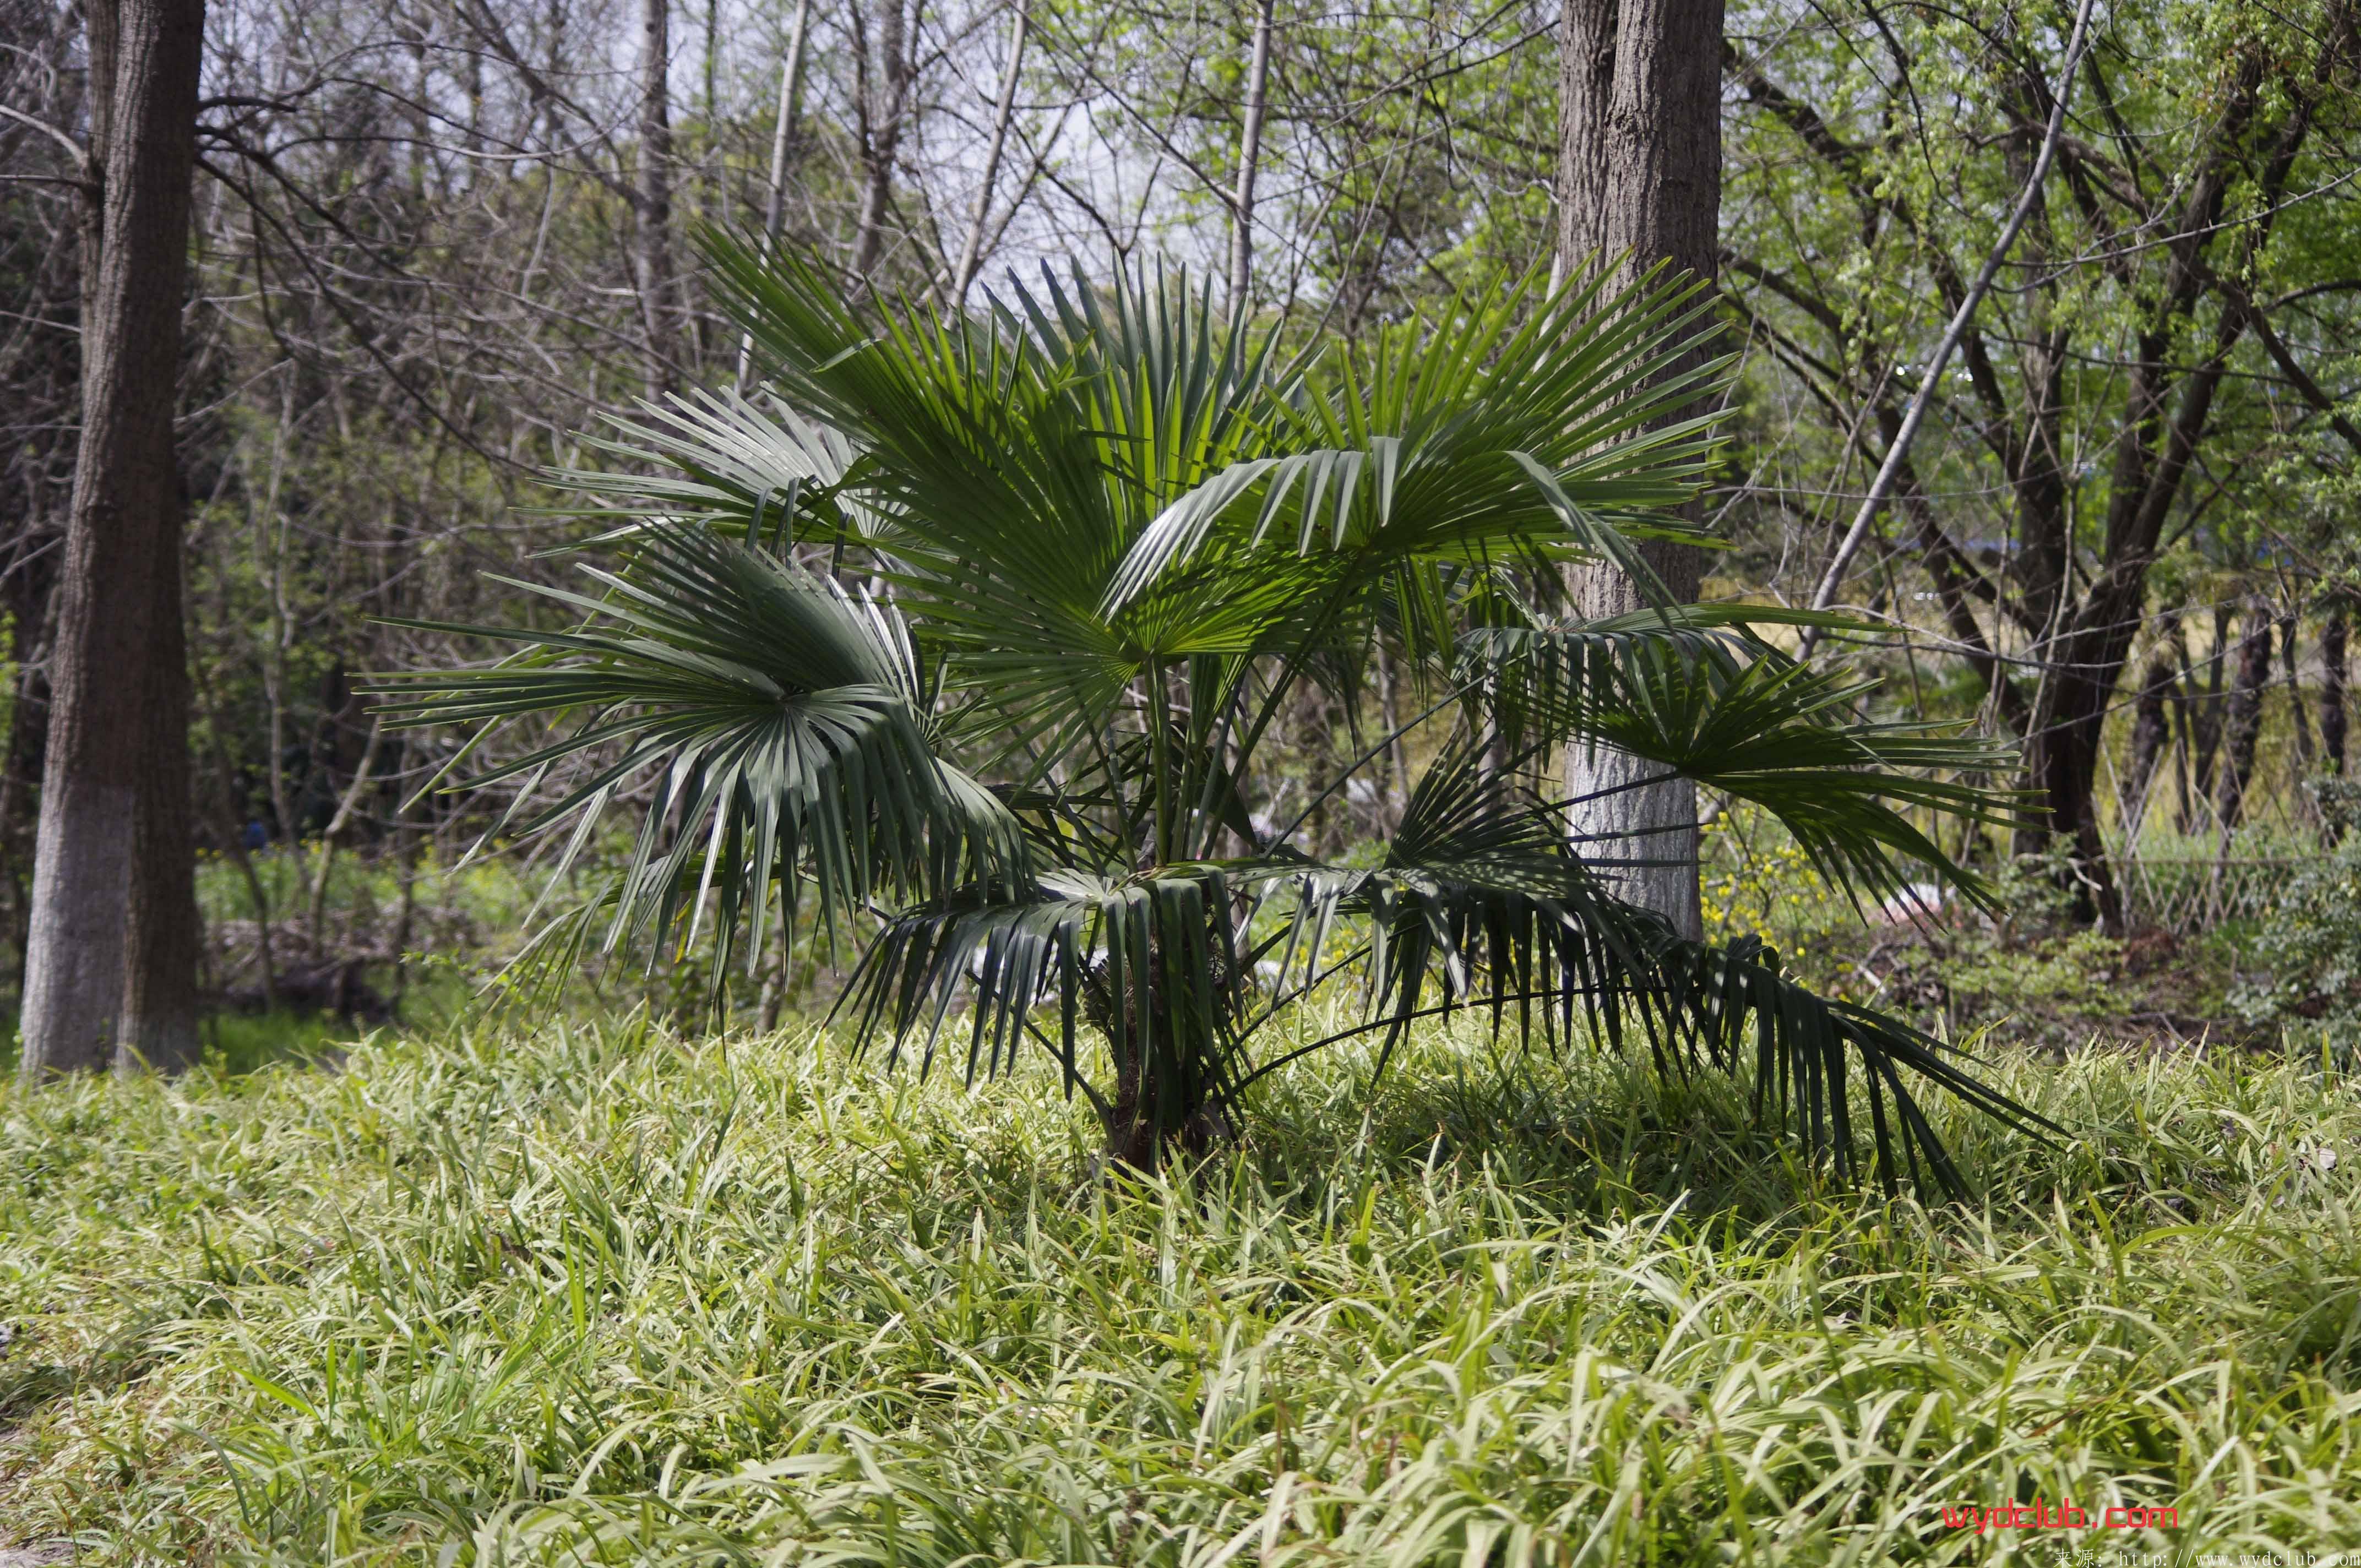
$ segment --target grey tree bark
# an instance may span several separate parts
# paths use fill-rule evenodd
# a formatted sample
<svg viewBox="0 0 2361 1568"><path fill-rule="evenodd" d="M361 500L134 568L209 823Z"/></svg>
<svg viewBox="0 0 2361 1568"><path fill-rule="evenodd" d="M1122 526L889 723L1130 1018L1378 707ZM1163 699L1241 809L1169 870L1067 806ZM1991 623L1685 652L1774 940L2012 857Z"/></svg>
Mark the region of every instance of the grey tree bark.
<svg viewBox="0 0 2361 1568"><path fill-rule="evenodd" d="M176 1067L194 1055L196 917L189 823L188 690L181 615L181 505L173 425L190 220L194 126L203 20L203 0L96 0L88 12L92 102L82 329L82 428L62 565L24 1003L21 1070L27 1080L120 1060Z"/></svg>
<svg viewBox="0 0 2361 1568"><path fill-rule="evenodd" d="M786 181L799 109L804 60L812 0L797 0L780 81L764 209L763 254L767 257L776 252L784 224ZM751 383L752 372L752 335L749 333L741 336L736 378L736 389L742 394Z"/></svg>
<svg viewBox="0 0 2361 1568"><path fill-rule="evenodd" d="M877 0L878 32L874 66L860 0L853 0L851 16L854 24L855 104L862 166L862 193L853 236L851 270L861 278L869 279L884 256L884 225L892 201L893 184L917 72L913 55L922 0L913 0L912 14L906 16L902 0Z"/></svg>
<svg viewBox="0 0 2361 1568"><path fill-rule="evenodd" d="M946 296L948 307L954 312L963 309L966 294L979 267L992 200L1013 116L1016 94L1021 75L1030 20L1028 0L1017 0L1014 11L1010 41L983 170L967 235Z"/></svg>
<svg viewBox="0 0 2361 1568"><path fill-rule="evenodd" d="M1720 60L1723 0L1565 0L1562 20L1558 271L1570 278L1601 266L1632 277L1661 261L1710 281L1715 277L1720 181ZM1685 936L1701 935L1695 786L1619 752L1571 751L1565 770L1577 848L1596 865L1617 875L1623 896L1664 916ZM1611 565L1581 565L1567 574L1571 612L1583 619L1622 613L1642 605L1635 586ZM1649 543L1642 555L1675 596L1694 600L1701 576L1702 555L1691 547Z"/></svg>
<svg viewBox="0 0 2361 1568"><path fill-rule="evenodd" d="M2347 653L2349 620L2346 606L2341 600L2332 608L2322 634L2321 650L2323 675L2319 701L2322 748L2325 771L2340 777L2345 773L2348 724L2345 699L2348 682Z"/></svg>
<svg viewBox="0 0 2361 1568"><path fill-rule="evenodd" d="M1252 279L1254 214L1267 98L1268 79L1274 16L1274 0L1261 0L1257 8L1246 85L1238 168L1232 204L1231 309L1243 318Z"/></svg>
<svg viewBox="0 0 2361 1568"><path fill-rule="evenodd" d="M679 305L670 245L672 191L672 141L669 119L669 0L644 0L634 211L640 302L647 357L647 394L653 399L671 388L677 362L676 319Z"/></svg>

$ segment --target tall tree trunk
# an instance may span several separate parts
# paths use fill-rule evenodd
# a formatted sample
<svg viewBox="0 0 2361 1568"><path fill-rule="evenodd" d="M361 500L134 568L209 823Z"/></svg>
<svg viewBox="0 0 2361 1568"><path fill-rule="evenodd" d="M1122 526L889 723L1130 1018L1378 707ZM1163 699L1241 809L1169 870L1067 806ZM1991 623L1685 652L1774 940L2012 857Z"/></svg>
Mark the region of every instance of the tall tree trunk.
<svg viewBox="0 0 2361 1568"><path fill-rule="evenodd" d="M191 698L183 609L181 500L175 474L168 535L157 545L159 556L150 586L153 645L140 675L146 722L126 930L123 1011L115 1059L116 1070L180 1070L193 1064L202 1051L195 986L202 941L194 888L193 783L189 747Z"/></svg>
<svg viewBox="0 0 2361 1568"><path fill-rule="evenodd" d="M2270 678L2272 627L2268 617L2259 603L2248 607L2246 630L2239 643L2236 675L2229 704L2225 740L2227 753L2222 768L2218 819L2224 839L2238 826L2255 766L2266 691Z"/></svg>
<svg viewBox="0 0 2361 1568"><path fill-rule="evenodd" d="M0 891L6 893L7 942L14 954L16 981L21 990L30 937L30 891L26 874L33 865L38 803L49 710L46 670L55 626L51 540L31 531L38 554L21 553L0 580L0 602L12 625L13 690L8 696L9 729L0 757Z"/></svg>
<svg viewBox="0 0 2361 1568"><path fill-rule="evenodd" d="M862 197L856 222L852 258L852 272L868 279L883 257L885 222L915 71L912 51L917 18L905 16L902 0L878 0L876 60L873 66L866 27L862 24L861 0L854 0L856 98L863 170Z"/></svg>
<svg viewBox="0 0 2361 1568"><path fill-rule="evenodd" d="M635 216L640 301L648 364L646 380L649 398L657 398L673 385L677 356L675 282L670 248L672 141L669 115L669 0L645 0L641 62Z"/></svg>
<svg viewBox="0 0 2361 1568"><path fill-rule="evenodd" d="M195 915L188 821L187 681L181 617L182 513L173 430L203 17L203 0L97 0L89 12L94 212L88 221L82 330L82 430L62 566L24 1010L22 1070L27 1079L103 1065L112 1051L169 1066L195 1049Z"/></svg>
<svg viewBox="0 0 2361 1568"><path fill-rule="evenodd" d="M2319 718L2323 762L2325 772L2337 776L2345 775L2348 723L2345 700L2348 676L2347 653L2349 622L2346 607L2341 602L2333 607L2321 634L2321 654L2323 669Z"/></svg>
<svg viewBox="0 0 2361 1568"><path fill-rule="evenodd" d="M2161 652L2151 659L2136 701L2129 797L2124 804L2124 824L2127 854L2136 844L2146 817L2162 756L2171 739L2170 713L2172 694L2178 673L2174 661Z"/></svg>
<svg viewBox="0 0 2361 1568"><path fill-rule="evenodd" d="M763 254L767 257L776 252L784 224L785 190L800 101L803 69L812 0L797 0L785 56L782 65L764 210ZM738 391L745 391L752 378L752 337L751 332L741 335L736 381Z"/></svg>
<svg viewBox="0 0 2361 1568"><path fill-rule="evenodd" d="M1233 238L1230 278L1231 309L1237 317L1245 317L1252 276L1254 213L1265 115L1268 67L1274 19L1274 0L1258 0L1245 85L1238 170L1232 198Z"/></svg>
<svg viewBox="0 0 2361 1568"><path fill-rule="evenodd" d="M1568 278L1594 266L1616 267L1629 276L1663 260L1710 282L1715 278L1720 179L1720 48L1723 0L1565 0L1562 28L1558 270ZM1664 916L1685 936L1701 935L1695 787L1685 779L1631 785L1661 771L1620 753L1575 748L1566 765L1572 825L1579 849L1598 865L1631 861L1619 890L1631 900ZM1635 587L1612 566L1595 565L1570 569L1572 612L1586 619L1626 612L1642 604ZM1650 543L1642 554L1675 596L1694 600L1701 576L1702 555L1691 547Z"/></svg>
<svg viewBox="0 0 2361 1568"><path fill-rule="evenodd" d="M2296 750L2301 776L2308 780L2316 770L2316 756L2309 713L2305 707L2301 682L2299 636L2300 614L2292 609L2279 620L2281 659L2295 732Z"/></svg>
<svg viewBox="0 0 2361 1568"><path fill-rule="evenodd" d="M2196 686L2187 670L2183 671L2183 689L2190 694L2188 730L2192 740L2192 798L2185 803L2180 829L2184 834L2197 831L2197 803L2213 800L2213 782L2222 730L2222 702L2233 613L2227 607L2216 606L2213 611L2211 644L2206 665L2206 683L2202 689Z"/></svg>

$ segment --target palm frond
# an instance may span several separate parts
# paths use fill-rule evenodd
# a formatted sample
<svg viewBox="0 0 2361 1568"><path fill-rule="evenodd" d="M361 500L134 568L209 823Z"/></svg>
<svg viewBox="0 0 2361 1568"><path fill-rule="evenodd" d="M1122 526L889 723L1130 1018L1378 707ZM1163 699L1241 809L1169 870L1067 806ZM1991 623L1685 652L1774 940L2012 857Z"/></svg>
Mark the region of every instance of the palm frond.
<svg viewBox="0 0 2361 1568"><path fill-rule="evenodd" d="M1529 281L1384 333L1366 370L1345 359L1287 406L1291 427L1274 451L1244 456L1170 502L1139 537L1110 586L1106 607L1113 613L1192 564L1206 582L1235 576L1241 563L1281 554L1349 556L1389 568L1409 559L1494 562L1523 554L1554 560L1610 552L1620 559L1625 539L1665 536L1710 546L1719 543L1672 515L1698 488L1716 417L1668 418L1716 387L1729 362L1686 363L1690 343L1704 323L1693 289L1646 281L1608 295L1596 279L1532 302Z"/></svg>
<svg viewBox="0 0 2361 1568"><path fill-rule="evenodd" d="M1469 686L1485 688L1501 724L1521 737L1620 751L1722 794L1765 807L1785 826L1817 869L1839 887L1884 897L1905 884L1911 865L1928 867L1973 901L1988 904L1990 894L1905 814L1913 809L2003 825L2013 821L2017 802L1981 781L2004 773L2014 761L2008 747L1943 726L1869 721L1856 715L1874 683L1802 664L1741 630L1742 609L1641 611L1588 626L1475 628L1461 639L1458 674Z"/></svg>
<svg viewBox="0 0 2361 1568"><path fill-rule="evenodd" d="M1284 987L1297 950L1318 954L1336 920L1364 915L1371 929L1358 968L1367 977L1370 1022L1301 1048L1309 1049L1362 1032L1384 1031L1389 1052L1417 1019L1473 1008L1488 1011L1496 1033L1513 1016L1522 1040L1562 1045L1587 1020L1611 1050L1645 1043L1660 1070L1681 1074L1710 1070L1750 1077L1758 1118L1789 1127L1802 1148L1848 1179L1860 1173L1864 1141L1871 1170L1891 1190L1905 1173L1960 1194L1967 1188L1910 1085L1932 1085L2031 1134L2059 1131L2030 1110L1981 1085L1947 1045L1894 1019L1816 994L1782 975L1776 956L1752 938L1720 948L1679 938L1661 917L1616 899L1569 845L1555 814L1539 802L1521 802L1483 761L1486 748L1469 743L1447 751L1422 780L1382 864L1366 872L1320 866L1270 867L1259 876L1264 899L1281 893L1295 904L1279 972ZM1856 1074L1872 1113L1865 1141L1852 1121ZM1324 981L1309 958L1295 995ZM1242 1086L1298 1052L1247 1071Z"/></svg>
<svg viewBox="0 0 2361 1568"><path fill-rule="evenodd" d="M528 836L572 819L587 827L633 782L652 784L630 867L615 900L608 943L653 925L693 941L709 904L726 966L742 925L759 949L774 883L791 930L804 883L816 890L824 923L881 897L925 896L953 885L1022 882L1028 861L1016 821L992 795L934 754L918 699L920 675L906 628L893 609L704 527L651 523L621 571L585 568L603 595L513 585L581 616L571 630L433 625L431 629L507 643L518 652L484 670L380 674L368 686L395 724L572 722L559 736L456 787L475 787L573 764L584 775L516 827ZM562 876L584 843L579 830L555 873Z"/></svg>

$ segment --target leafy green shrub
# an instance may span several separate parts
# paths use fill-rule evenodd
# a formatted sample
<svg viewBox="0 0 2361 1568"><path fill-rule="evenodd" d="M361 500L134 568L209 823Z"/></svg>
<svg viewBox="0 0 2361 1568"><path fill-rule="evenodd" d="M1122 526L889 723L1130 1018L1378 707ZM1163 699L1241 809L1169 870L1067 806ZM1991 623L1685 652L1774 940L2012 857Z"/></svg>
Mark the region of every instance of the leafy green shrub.
<svg viewBox="0 0 2361 1568"><path fill-rule="evenodd" d="M2352 830L2361 824L2361 781L2323 777L2309 784L2334 844L2329 852L2300 861L2257 936L2252 951L2266 977L2244 981L2233 990L2233 1003L2244 1016L2257 1023L2303 1017L2344 1024L2361 1019L2361 837Z"/></svg>

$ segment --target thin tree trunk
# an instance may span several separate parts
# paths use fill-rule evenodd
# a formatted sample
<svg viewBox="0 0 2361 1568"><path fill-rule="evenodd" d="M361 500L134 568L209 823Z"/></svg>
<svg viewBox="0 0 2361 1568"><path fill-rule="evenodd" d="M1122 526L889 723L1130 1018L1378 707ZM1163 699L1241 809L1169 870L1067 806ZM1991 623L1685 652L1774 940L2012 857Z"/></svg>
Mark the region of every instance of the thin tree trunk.
<svg viewBox="0 0 2361 1568"><path fill-rule="evenodd" d="M2173 750L2177 810L2176 823L2180 832L2186 833L2194 810L2191 773L2192 706L2188 690L2189 673L2185 650L2176 630L2173 652L2179 677L2173 687L2171 701L2177 718L2175 742Z"/></svg>
<svg viewBox="0 0 2361 1568"><path fill-rule="evenodd" d="M1399 687L1388 649L1381 641L1376 650L1380 703L1380 718L1389 739L1380 759L1384 817L1379 836L1389 839L1397 832L1405 811L1409 770L1401 735Z"/></svg>
<svg viewBox="0 0 2361 1568"><path fill-rule="evenodd" d="M2222 696L2227 663L2232 611L2217 605L2212 615L2213 627L2205 687L2199 691L2184 670L2182 685L2190 692L2192 789L2180 829L2185 834L2197 830L2196 805L2213 800L2214 766L2218 756L2222 729Z"/></svg>
<svg viewBox="0 0 2361 1568"><path fill-rule="evenodd" d="M708 155L715 145L719 119L718 99L719 22L719 0L707 0L703 16L701 116L704 122L704 137Z"/></svg>
<svg viewBox="0 0 2361 1568"><path fill-rule="evenodd" d="M296 877L295 903L309 905L309 861L301 851L301 810L287 776L287 689L289 652L293 643L293 626L287 585L288 521L279 507L289 436L293 420L292 382L283 382L281 411L274 436L271 473L266 487L260 534L270 553L267 562L258 563L269 588L271 618L270 637L262 667L269 739L268 789L284 861Z"/></svg>
<svg viewBox="0 0 2361 1568"><path fill-rule="evenodd" d="M782 68L766 196L763 235L763 253L766 258L776 254L784 224L785 191L796 124L798 115L805 53L812 0L797 0L786 54ZM737 374L737 389L741 394L751 382L752 370L752 339L751 332L741 337Z"/></svg>
<svg viewBox="0 0 2361 1568"><path fill-rule="evenodd" d="M882 93L872 71L865 32L858 24L860 0L855 0L857 71L864 182L854 237L851 270L861 278L869 279L883 255L884 223L892 195L893 180L915 71L910 57L916 17L905 18L901 0L879 0L877 56L883 75Z"/></svg>
<svg viewBox="0 0 2361 1568"><path fill-rule="evenodd" d="M2163 753L2171 741L2170 710L2178 667L2169 657L2160 652L2150 662L2136 702L2129 798L2125 804L2125 854L2134 852L2147 815Z"/></svg>
<svg viewBox="0 0 2361 1568"><path fill-rule="evenodd" d="M1016 0L1009 47L980 188L958 265L951 280L947 303L953 312L961 308L980 261L992 198L1013 116L1015 100L1021 73L1029 25L1029 0Z"/></svg>
<svg viewBox="0 0 2361 1568"><path fill-rule="evenodd" d="M193 872L188 825L187 679L181 620L182 508L174 447L174 416L203 22L203 0L97 0L89 13L94 202L82 314L82 430L61 575L24 1009L21 1069L26 1079L102 1066L111 1055L173 1066L197 1048Z"/></svg>
<svg viewBox="0 0 2361 1568"><path fill-rule="evenodd" d="M675 286L670 248L672 144L669 114L669 0L645 0L641 62L635 215L640 301L647 360L647 396L656 399L672 387L676 361Z"/></svg>
<svg viewBox="0 0 2361 1568"><path fill-rule="evenodd" d="M1232 313L1242 319L1246 313L1252 276L1254 213L1266 108L1268 67L1276 0L1258 0L1246 84L1237 178L1232 198L1233 233L1230 281Z"/></svg>
<svg viewBox="0 0 2361 1568"><path fill-rule="evenodd" d="M1710 282L1716 274L1720 177L1720 49L1723 0L1566 0L1562 26L1558 271L1567 278L1603 264L1632 275L1662 260ZM1701 935L1695 785L1620 752L1574 747L1565 767L1576 849L1604 869L1625 861L1618 890L1628 899L1665 917L1683 936ZM1586 620L1640 609L1637 588L1614 567L1591 564L1568 570L1573 614ZM1701 576L1702 556L1692 547L1650 543L1642 555L1678 598L1694 600Z"/></svg>
<svg viewBox="0 0 2361 1568"><path fill-rule="evenodd" d="M331 869L338 838L346 829L371 779L383 732L382 716L373 721L365 748L353 777L321 835L321 850L306 922L313 951L325 955L324 922Z"/></svg>
<svg viewBox="0 0 2361 1568"><path fill-rule="evenodd" d="M2322 631L2321 649L2323 676L2320 697L2320 729L2323 768L2330 774L2342 777L2345 773L2348 718L2345 701L2348 680L2347 651L2349 625L2347 609L2341 602L2332 609Z"/></svg>
<svg viewBox="0 0 2361 1568"><path fill-rule="evenodd" d="M16 975L21 992L30 938L30 888L27 875L34 862L39 778L42 773L49 710L46 672L57 619L49 559L17 562L5 584L13 626L14 688L9 704L10 728L0 766L0 880L5 880L10 920L7 939L16 960Z"/></svg>
<svg viewBox="0 0 2361 1568"><path fill-rule="evenodd" d="M783 910L773 940L774 953L759 997L759 1029L766 1036L777 1029L788 994L791 977L792 949L792 930Z"/></svg>
<svg viewBox="0 0 2361 1568"><path fill-rule="evenodd" d="M402 817L397 817L394 828L398 870L399 899L392 945L393 970L390 985L390 1004L397 1015L405 997L410 969L409 955L417 906L416 893L417 867L422 838L415 826ZM399 777L401 771L398 762L394 773Z"/></svg>
<svg viewBox="0 0 2361 1568"><path fill-rule="evenodd" d="M2260 604L2249 608L2246 630L2239 644L2236 677L2230 699L2225 736L2227 753L2223 766L2218 819L2224 842L2240 822L2256 761L2266 691L2269 683L2271 657L2271 623Z"/></svg>
<svg viewBox="0 0 2361 1568"><path fill-rule="evenodd" d="M2063 130L2095 0L2081 0L2038 154L2000 234L1963 296L1924 372L1870 488L1813 596L1811 608L1824 610L1833 604L1850 561L1867 539L1870 529L1892 489L1950 360L2040 197ZM1802 631L1801 647L1807 658L1816 643L1817 628L1806 627Z"/></svg>
<svg viewBox="0 0 2361 1568"><path fill-rule="evenodd" d="M2309 713L2304 704L2300 676L2299 615L2291 610L2279 622L2281 657L2295 730L2296 747L2301 776L2308 779L2315 771L2315 752Z"/></svg>
<svg viewBox="0 0 2361 1568"><path fill-rule="evenodd" d="M244 837L244 826L232 792L233 771L221 742L222 725L217 714L209 714L208 729L214 736L216 818L225 844L241 874L256 920L256 954L258 969L260 995L265 1012L276 1010L276 968L273 946L273 911L267 893Z"/></svg>

